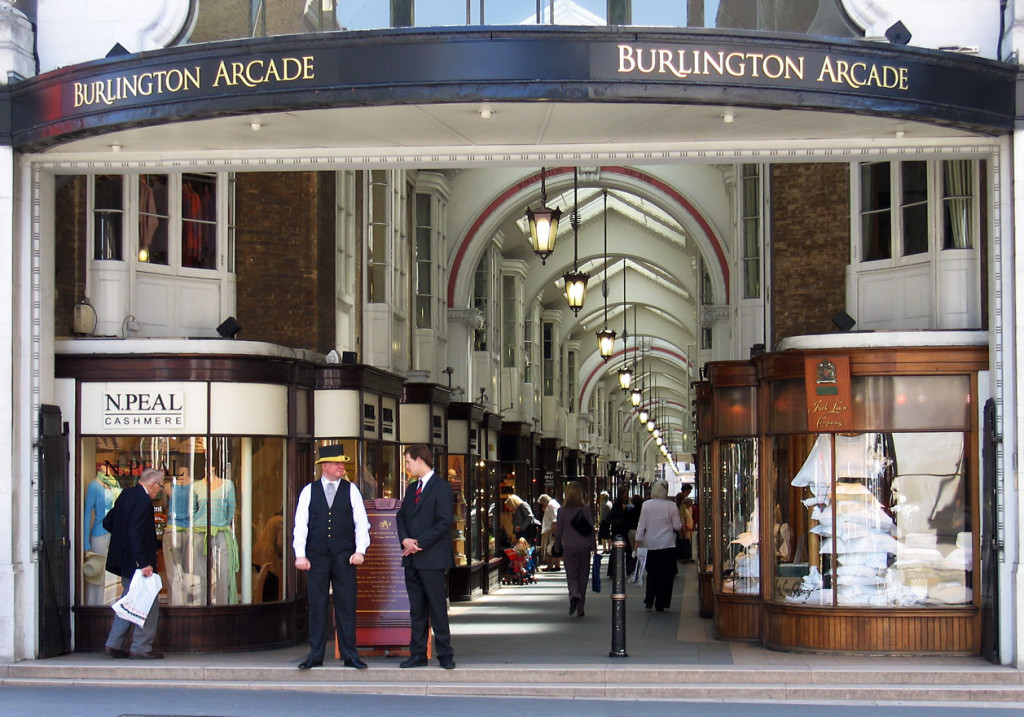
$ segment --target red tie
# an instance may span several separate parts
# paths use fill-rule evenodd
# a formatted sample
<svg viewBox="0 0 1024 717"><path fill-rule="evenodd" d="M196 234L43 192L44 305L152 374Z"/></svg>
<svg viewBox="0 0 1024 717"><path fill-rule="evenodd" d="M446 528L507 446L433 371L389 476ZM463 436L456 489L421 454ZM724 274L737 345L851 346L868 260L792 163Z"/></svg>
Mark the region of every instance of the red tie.
<svg viewBox="0 0 1024 717"><path fill-rule="evenodd" d="M417 504L421 493L422 492L423 484L422 480L419 480L417 486L414 503Z"/></svg>

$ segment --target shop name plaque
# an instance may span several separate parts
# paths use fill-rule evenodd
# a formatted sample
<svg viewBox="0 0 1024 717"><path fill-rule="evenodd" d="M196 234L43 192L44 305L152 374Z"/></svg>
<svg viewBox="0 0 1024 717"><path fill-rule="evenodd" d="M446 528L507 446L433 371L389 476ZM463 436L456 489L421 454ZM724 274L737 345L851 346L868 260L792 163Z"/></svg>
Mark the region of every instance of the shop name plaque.
<svg viewBox="0 0 1024 717"><path fill-rule="evenodd" d="M807 420L808 430L815 433L844 432L852 430L850 369L848 356L827 356L805 357L805 385L807 408Z"/></svg>

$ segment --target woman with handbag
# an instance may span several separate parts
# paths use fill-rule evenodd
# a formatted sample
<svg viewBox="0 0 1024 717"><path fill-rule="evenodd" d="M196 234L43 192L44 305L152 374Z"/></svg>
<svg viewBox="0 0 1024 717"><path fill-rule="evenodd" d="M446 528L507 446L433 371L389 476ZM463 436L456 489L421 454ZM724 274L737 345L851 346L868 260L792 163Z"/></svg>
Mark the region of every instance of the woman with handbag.
<svg viewBox="0 0 1024 717"><path fill-rule="evenodd" d="M582 488L578 482L570 481L564 485L564 501L558 512L555 526L554 551L561 552L570 600L569 615L575 614L580 618L584 617L587 586L590 575L590 558L595 546L594 521L589 507L584 504Z"/></svg>

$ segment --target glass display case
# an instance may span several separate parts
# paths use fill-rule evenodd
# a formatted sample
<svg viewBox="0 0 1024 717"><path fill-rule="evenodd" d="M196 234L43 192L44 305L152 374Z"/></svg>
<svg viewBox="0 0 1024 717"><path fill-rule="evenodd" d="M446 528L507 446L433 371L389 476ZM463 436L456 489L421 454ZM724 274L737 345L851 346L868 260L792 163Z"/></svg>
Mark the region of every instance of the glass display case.
<svg viewBox="0 0 1024 717"><path fill-rule="evenodd" d="M761 514L769 518L762 535L766 543L766 644L786 649L974 653L978 651L977 520L977 444L978 416L977 373L987 367L987 347L889 348L890 360L877 364L878 351L791 352L765 357L761 367L768 404L764 463L767 499ZM838 367L835 376L821 374L821 364Z"/></svg>
<svg viewBox="0 0 1024 717"><path fill-rule="evenodd" d="M714 612L713 567L713 539L711 506L713 505L713 468L711 439L713 423L711 417L711 394L710 385L706 380L692 383L695 407L696 445L695 455L696 477L695 549L698 571L699 615L706 618L712 617Z"/></svg>
<svg viewBox="0 0 1024 717"><path fill-rule="evenodd" d="M714 616L716 634L723 639L760 640L761 581L759 482L758 392L755 365L749 361L713 362L706 365L710 394L710 437L713 533L708 549L713 564Z"/></svg>

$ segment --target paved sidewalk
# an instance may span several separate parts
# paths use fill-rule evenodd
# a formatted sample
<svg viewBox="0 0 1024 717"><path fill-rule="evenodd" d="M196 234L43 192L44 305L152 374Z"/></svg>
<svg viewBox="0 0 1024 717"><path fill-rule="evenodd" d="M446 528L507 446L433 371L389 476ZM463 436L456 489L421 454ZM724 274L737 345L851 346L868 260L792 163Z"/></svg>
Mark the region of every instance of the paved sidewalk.
<svg viewBox="0 0 1024 717"><path fill-rule="evenodd" d="M434 661L429 667L402 671L399 657L366 657L370 670L348 670L329 660L323 668L303 672L295 668L308 651L305 645L270 651L211 654L174 654L155 662L112 660L101 654L77 654L0 666L0 685L150 686L163 687L420 695L522 695L524 683L534 696L591 699L672 699L730 701L772 701L987 704L1024 706L1024 673L1014 668L994 665L980 658L810 654L774 652L754 645L716 641L712 635L712 621L697 617L696 569L688 564L676 579L673 601L667 613L644 610L642 586L627 585L625 657L611 657L611 605L609 580L604 579L601 593L588 595L585 618L569 617L564 573L538 573L538 584L505 587L470 603L457 603L450 608L457 670L440 670Z"/></svg>

